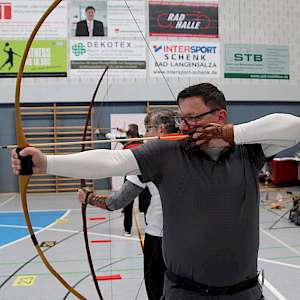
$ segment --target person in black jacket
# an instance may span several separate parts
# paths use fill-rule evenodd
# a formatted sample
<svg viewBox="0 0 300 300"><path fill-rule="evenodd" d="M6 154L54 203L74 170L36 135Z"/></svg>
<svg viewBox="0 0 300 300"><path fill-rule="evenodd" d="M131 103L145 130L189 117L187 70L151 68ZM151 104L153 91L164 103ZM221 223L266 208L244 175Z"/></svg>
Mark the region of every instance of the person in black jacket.
<svg viewBox="0 0 300 300"><path fill-rule="evenodd" d="M76 25L76 29L75 36L87 36L91 37L96 36L104 36L104 29L102 21L94 20L95 10L96 9L92 6L87 6L85 10L86 16L86 20L79 21Z"/></svg>

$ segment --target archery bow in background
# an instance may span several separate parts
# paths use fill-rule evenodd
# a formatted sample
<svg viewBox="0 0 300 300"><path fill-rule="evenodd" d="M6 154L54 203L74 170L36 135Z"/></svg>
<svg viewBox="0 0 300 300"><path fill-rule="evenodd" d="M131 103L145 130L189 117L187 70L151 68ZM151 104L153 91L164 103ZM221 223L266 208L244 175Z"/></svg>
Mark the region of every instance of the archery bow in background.
<svg viewBox="0 0 300 300"><path fill-rule="evenodd" d="M83 226L83 230L85 245L88 261L91 273L96 290L100 300L104 300L100 290L96 276L93 264L90 250L89 246L89 242L87 229L87 225L86 214L87 204L82 202L81 206L82 220ZM87 134L88 126L91 120L91 116L93 107L97 93L99 89L101 83L109 67L107 66L103 72L100 78L96 88L93 95L92 99L90 103L88 113L84 130L82 140L84 142L86 142L86 138ZM84 179L80 179L80 188L82 189L86 188L86 180ZM82 145L81 152L85 152L85 145L87 145L83 143Z"/></svg>

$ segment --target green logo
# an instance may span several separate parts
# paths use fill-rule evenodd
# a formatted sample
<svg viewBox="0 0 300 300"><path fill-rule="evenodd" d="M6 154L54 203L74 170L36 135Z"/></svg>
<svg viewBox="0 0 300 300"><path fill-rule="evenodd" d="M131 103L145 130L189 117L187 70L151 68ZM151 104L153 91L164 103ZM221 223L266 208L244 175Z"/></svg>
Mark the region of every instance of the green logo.
<svg viewBox="0 0 300 300"><path fill-rule="evenodd" d="M258 62L262 62L263 60L263 55L261 54L244 53L243 53L235 53L234 56L234 60L237 61L244 61L251 62L249 61Z"/></svg>
<svg viewBox="0 0 300 300"><path fill-rule="evenodd" d="M86 53L86 48L84 44L80 42L75 44L72 47L72 51L75 56L80 56Z"/></svg>

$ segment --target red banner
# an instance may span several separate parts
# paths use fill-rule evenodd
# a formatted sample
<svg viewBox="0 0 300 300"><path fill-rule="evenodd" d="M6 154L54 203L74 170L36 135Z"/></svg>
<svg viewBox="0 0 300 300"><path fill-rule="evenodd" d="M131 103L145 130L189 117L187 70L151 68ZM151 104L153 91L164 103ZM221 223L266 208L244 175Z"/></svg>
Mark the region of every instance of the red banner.
<svg viewBox="0 0 300 300"><path fill-rule="evenodd" d="M0 3L0 20L10 20L12 17L12 10L11 3Z"/></svg>
<svg viewBox="0 0 300 300"><path fill-rule="evenodd" d="M149 1L149 36L167 36L190 37L196 37L217 38L219 34L218 29L218 4L214 3L177 2L163 1Z"/></svg>

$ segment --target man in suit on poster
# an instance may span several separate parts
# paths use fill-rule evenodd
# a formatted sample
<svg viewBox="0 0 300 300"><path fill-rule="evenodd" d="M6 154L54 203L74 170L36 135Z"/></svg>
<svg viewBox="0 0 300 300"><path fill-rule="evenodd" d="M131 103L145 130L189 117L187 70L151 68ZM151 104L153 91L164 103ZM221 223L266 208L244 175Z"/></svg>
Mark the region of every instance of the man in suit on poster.
<svg viewBox="0 0 300 300"><path fill-rule="evenodd" d="M102 21L94 20L95 10L96 9L92 6L87 6L85 10L86 16L86 20L79 21L76 25L76 29L75 36L79 37L82 36L87 36L91 37L98 36L104 36L104 29Z"/></svg>

